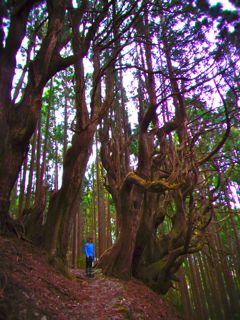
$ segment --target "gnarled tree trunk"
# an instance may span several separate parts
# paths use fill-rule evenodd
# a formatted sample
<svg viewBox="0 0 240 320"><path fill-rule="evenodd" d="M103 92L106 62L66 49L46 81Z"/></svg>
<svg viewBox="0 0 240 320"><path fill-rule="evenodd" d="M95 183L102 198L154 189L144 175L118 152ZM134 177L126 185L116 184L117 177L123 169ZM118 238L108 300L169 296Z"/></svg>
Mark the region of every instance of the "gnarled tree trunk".
<svg viewBox="0 0 240 320"><path fill-rule="evenodd" d="M79 133L74 136L72 145L67 152L65 158L62 185L61 189L52 196L49 206L46 223L44 227L44 238L43 236L44 245L52 255L56 255L66 262L69 239L73 222L76 215L79 209L80 199L82 188L82 184L88 160L90 155L94 132L94 130L90 128L83 133Z"/></svg>
<svg viewBox="0 0 240 320"><path fill-rule="evenodd" d="M36 57L31 63L28 74L28 81L23 93L22 98L19 103L15 104L11 98L12 85L16 64L16 56L26 32L27 19L31 10L39 1L24 2L17 4L12 8L10 26L4 48L1 42L0 53L0 92L1 96L0 103L0 134L2 138L0 144L0 229L3 230L9 228L10 219L8 214L10 195L16 180L22 164L28 151L31 136L34 132L39 116L41 109L41 100L43 88L49 78L49 70L50 62L55 52L56 47L63 25L65 10L65 1L61 0L57 2L52 1L49 17L48 33L44 39Z"/></svg>

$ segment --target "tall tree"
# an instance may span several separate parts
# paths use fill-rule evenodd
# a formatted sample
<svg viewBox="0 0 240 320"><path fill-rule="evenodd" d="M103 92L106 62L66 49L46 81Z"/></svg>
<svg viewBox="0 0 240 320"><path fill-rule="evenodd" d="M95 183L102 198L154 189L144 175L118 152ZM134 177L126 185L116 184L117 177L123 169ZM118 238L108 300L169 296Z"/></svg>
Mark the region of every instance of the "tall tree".
<svg viewBox="0 0 240 320"><path fill-rule="evenodd" d="M59 67L59 61L54 63L52 59L57 56L60 48L60 40L64 23L64 18L66 1L63 0L59 1L48 1L47 4L43 1L23 1L10 4L1 2L3 8L1 14L1 33L0 54L1 58L0 65L0 92L1 96L0 109L1 136L3 137L0 147L0 179L1 183L0 192L0 226L1 230L6 229L7 225L10 221L8 213L10 194L18 175L21 166L26 156L30 139L35 129L41 109L41 99L44 86L52 75L58 71L54 68ZM11 93L13 86L13 79L16 67L17 54L20 48L26 33L29 15L33 8L43 9L48 15L48 24L46 32L42 39L39 39L38 47L39 49L31 62L28 66L28 79L19 102L15 103L11 97ZM3 26L3 19L7 19L8 31L6 35Z"/></svg>
<svg viewBox="0 0 240 320"><path fill-rule="evenodd" d="M72 7L70 14L70 20L73 32L72 50L76 57L81 52L87 39L90 43L89 35L93 41L92 51L85 47L84 55L82 55L74 65L75 71L76 115L76 122L73 129L74 133L71 146L68 150L64 161L62 185L61 189L51 199L45 227L44 240L45 245L52 255L56 255L65 261L66 259L69 241L69 236L73 220L76 214L79 203L82 190L82 184L86 168L91 151L94 135L98 125L111 105L114 97L112 88L113 82L113 67L119 53L124 47L124 45L113 52L111 48L113 40L109 35L108 30L113 28L113 21L107 19L108 13L111 12L113 3L109 2L102 4L100 1L98 10L91 12L86 11L87 15L83 15L82 11L76 10ZM89 106L86 100L86 83L83 57L90 53L93 54L93 65L92 88ZM118 23L120 27L124 23L125 32L129 29L135 16L131 12L138 3L134 2L123 9L122 3L118 12ZM84 37L80 30L80 26L86 29L85 22L86 16L94 29ZM107 91L104 98L101 97L101 78L106 77L107 86L111 89ZM99 55L109 51L113 54L107 55L107 59L102 62ZM107 28L103 30L100 29L100 22L104 22ZM129 19L127 25L124 20L127 16Z"/></svg>
<svg viewBox="0 0 240 320"><path fill-rule="evenodd" d="M83 59L93 52L95 59L97 55L96 47L100 53L112 46L113 40L108 31L113 29L112 21L106 19L114 1L94 3L95 9L89 10L90 3L84 1L76 4L69 1L58 1L40 1L22 2L6 9L5 18L9 13L9 31L4 42L4 28L1 46L1 85L0 90L2 95L1 104L1 128L5 141L1 144L0 175L1 186L0 191L0 220L1 230L6 229L11 221L8 214L10 194L27 151L30 139L34 131L40 115L42 105L41 100L43 89L47 82L58 72L73 64L75 68L76 92L76 121L73 127L74 133L72 141L72 147L67 151L64 163L63 181L61 189L54 195L51 201L44 234L46 247L52 252L56 252L62 257L66 257L69 231L80 200L82 181L89 155L91 151L92 139L98 123L113 100L112 91L99 104L97 91L102 77L106 75L110 78L113 63L123 46L112 56L101 65L99 71L94 65L94 72L92 88L92 95L89 112L86 101L85 92L86 83ZM18 103L13 103L11 96L12 84L16 63L17 53L26 34L26 29L33 9L43 10L44 14L40 16L41 22L36 18L36 24L35 28L38 38L35 44L36 52L28 67L28 73L26 83L22 90L22 94ZM128 40L127 33L138 12L132 10L140 3L135 1L126 6L121 2L118 12L117 23L122 26L122 33L118 36L123 36ZM72 45L71 52L66 51L71 40ZM61 54L65 48L67 55ZM15 29L20 30L16 35ZM94 48L89 51L93 43ZM104 29L99 27L104 25Z"/></svg>
<svg viewBox="0 0 240 320"><path fill-rule="evenodd" d="M136 171L125 171L122 165L120 184L117 179L119 167L114 162L115 153L113 135L105 135L105 153L103 157L103 163L108 173L108 178L113 180L112 194L117 196L120 220L120 234L115 245L102 256L99 264L105 273L128 279L132 275L146 282L153 288L163 293L167 292L176 278L175 274L183 261L186 254L200 250L204 246L205 232L212 215L211 207L217 193L218 184L206 198L204 175L204 166L211 164L211 159L222 147L230 132L229 106L222 96L217 84L217 89L207 86L211 79L218 76L224 66L215 63L213 53L207 49L208 40L204 35L210 26L196 6L172 2L158 1L157 3L149 4L136 23L135 63L131 66L136 68L137 98L138 110L138 137L137 142L138 150ZM191 130L196 123L192 115L194 108L194 94L199 94L202 100L204 91L206 95L209 90L219 94L224 105L223 118L220 110L211 111L206 99L204 105L205 112L212 111L214 118L196 122L200 127L194 127L194 134ZM203 127L207 133L212 144L207 145L201 138ZM222 130L216 120L216 115L221 123L226 123L226 130ZM213 137L212 132L219 132L220 138ZM200 54L200 50L206 50L205 58ZM109 118L105 123L109 130ZM162 224L164 233L159 232ZM195 24L197 16L199 20ZM202 194L202 200L198 197Z"/></svg>

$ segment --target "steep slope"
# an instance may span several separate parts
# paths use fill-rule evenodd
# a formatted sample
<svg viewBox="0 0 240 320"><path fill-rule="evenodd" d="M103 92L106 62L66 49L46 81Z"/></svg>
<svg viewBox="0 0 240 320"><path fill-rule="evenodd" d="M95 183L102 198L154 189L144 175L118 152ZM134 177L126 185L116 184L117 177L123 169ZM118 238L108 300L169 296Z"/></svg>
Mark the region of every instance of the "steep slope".
<svg viewBox="0 0 240 320"><path fill-rule="evenodd" d="M56 320L113 320L130 319L137 320L154 319L179 320L180 318L166 302L164 302L163 298L152 291L142 284L134 280L126 282L111 278L105 278L97 269L93 279L86 279L83 270L72 270L72 279L67 279L55 270L47 261L47 257L45 253L27 243L20 240L0 237L0 320L27 320L36 319L47 320L51 319Z"/></svg>

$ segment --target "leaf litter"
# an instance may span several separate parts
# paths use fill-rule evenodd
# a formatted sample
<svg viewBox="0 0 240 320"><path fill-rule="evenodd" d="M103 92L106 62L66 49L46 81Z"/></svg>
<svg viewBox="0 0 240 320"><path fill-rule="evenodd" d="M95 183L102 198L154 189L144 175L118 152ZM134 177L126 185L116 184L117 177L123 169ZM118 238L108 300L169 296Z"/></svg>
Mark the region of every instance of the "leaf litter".
<svg viewBox="0 0 240 320"><path fill-rule="evenodd" d="M126 319L133 320L178 320L182 319L173 308L165 301L163 297L154 292L137 280L124 281L109 277L104 276L99 270L94 270L94 278L87 279L83 269L70 269L71 278L66 278L52 266L48 262L47 254L42 250L33 246L26 242L13 238L4 238L0 236L0 320L96 320L122 320Z"/></svg>

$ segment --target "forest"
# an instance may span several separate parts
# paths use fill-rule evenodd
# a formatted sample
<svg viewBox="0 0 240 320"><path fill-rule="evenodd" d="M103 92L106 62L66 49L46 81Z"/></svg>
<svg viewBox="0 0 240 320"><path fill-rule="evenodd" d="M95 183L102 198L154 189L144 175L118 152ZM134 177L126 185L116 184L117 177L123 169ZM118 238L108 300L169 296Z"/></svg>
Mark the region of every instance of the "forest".
<svg viewBox="0 0 240 320"><path fill-rule="evenodd" d="M83 246L87 238L92 235L96 250L97 266L104 275L126 281L136 279L158 294L167 297L186 319L213 320L240 319L240 108L239 103L240 69L240 0L231 0L226 7L220 3L212 5L206 0L129 0L0 0L0 235L6 237L14 235L18 242L27 241L48 254L49 260L65 268L81 268L84 264Z"/></svg>

